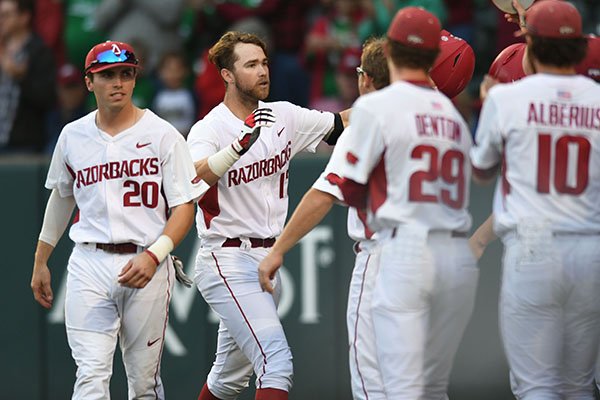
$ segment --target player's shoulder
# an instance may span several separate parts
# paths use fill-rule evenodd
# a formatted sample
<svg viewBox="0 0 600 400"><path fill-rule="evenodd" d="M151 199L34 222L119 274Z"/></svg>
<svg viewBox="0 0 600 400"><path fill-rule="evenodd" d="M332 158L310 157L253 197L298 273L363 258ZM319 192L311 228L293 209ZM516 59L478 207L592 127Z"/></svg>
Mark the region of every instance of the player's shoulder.
<svg viewBox="0 0 600 400"><path fill-rule="evenodd" d="M82 117L66 124L63 128L60 135L63 138L77 136L85 136L93 134L97 128L95 125L95 117L98 110L95 110L90 112Z"/></svg>
<svg viewBox="0 0 600 400"><path fill-rule="evenodd" d="M193 141L201 137L205 137L208 135L213 135L213 136L217 134L216 125L221 124L224 117L223 114L224 110L221 110L221 107L225 107L222 102L220 105L214 108L206 115L201 119L194 123L190 129L187 138L188 142Z"/></svg>
<svg viewBox="0 0 600 400"><path fill-rule="evenodd" d="M164 136L177 137L181 136L180 132L169 122L159 116L149 109L145 109L142 119L144 131L152 130Z"/></svg>

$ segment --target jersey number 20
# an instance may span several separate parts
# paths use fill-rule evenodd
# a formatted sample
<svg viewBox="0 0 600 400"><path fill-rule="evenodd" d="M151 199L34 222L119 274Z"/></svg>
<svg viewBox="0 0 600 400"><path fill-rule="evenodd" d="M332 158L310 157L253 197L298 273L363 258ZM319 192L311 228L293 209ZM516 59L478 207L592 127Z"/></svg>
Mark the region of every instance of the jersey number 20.
<svg viewBox="0 0 600 400"><path fill-rule="evenodd" d="M138 207L143 205L148 208L156 208L158 204L159 186L157 182L147 181L140 184L138 181L128 180L123 183L124 188L129 188L130 190L125 193L123 199L123 205L126 207Z"/></svg>
<svg viewBox="0 0 600 400"><path fill-rule="evenodd" d="M409 201L416 202L427 202L436 203L440 202L454 209L463 208L465 193L464 162L464 157L463 153L457 150L450 149L441 155L436 147L429 145L420 145L415 147L411 153L411 159L421 159L428 154L429 161L429 169L415 172L410 176L409 187ZM452 197L451 191L447 189L441 189L439 193L423 193L423 182L434 182L440 179L447 184L456 185L455 197Z"/></svg>

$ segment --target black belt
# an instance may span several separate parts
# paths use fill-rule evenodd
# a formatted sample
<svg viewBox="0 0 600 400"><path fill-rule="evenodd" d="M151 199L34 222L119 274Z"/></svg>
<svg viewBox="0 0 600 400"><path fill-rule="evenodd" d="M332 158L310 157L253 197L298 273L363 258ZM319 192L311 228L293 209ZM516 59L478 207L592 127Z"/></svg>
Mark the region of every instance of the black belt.
<svg viewBox="0 0 600 400"><path fill-rule="evenodd" d="M110 253L123 254L134 254L138 252L138 245L131 243L121 243L115 244L95 243L96 248ZM88 244L90 243L85 243Z"/></svg>
<svg viewBox="0 0 600 400"><path fill-rule="evenodd" d="M433 231L429 231L429 233L443 233L447 232L452 238L468 238L468 234L467 232L459 231L451 230L453 231L437 230L431 230ZM392 238L394 238L395 237L397 233L397 229L395 227L392 232Z"/></svg>
<svg viewBox="0 0 600 400"><path fill-rule="evenodd" d="M260 247L269 248L273 246L275 242L276 238L268 238L264 239L258 238L248 238L250 242L252 248L256 248ZM223 247L241 247L243 241L239 238L228 238L220 245Z"/></svg>

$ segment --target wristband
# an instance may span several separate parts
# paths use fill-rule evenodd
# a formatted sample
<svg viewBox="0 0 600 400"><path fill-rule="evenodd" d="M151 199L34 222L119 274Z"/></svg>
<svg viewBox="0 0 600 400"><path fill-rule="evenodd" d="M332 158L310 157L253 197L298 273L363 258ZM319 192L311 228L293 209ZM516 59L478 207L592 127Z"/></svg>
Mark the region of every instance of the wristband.
<svg viewBox="0 0 600 400"><path fill-rule="evenodd" d="M167 256L174 248L174 244L172 240L169 236L165 235L161 235L152 245L148 247L145 251L155 262L158 266Z"/></svg>
<svg viewBox="0 0 600 400"><path fill-rule="evenodd" d="M210 170L216 175L220 177L240 158L240 154L236 152L232 145L229 145L224 148L216 153L212 155L207 158L207 163Z"/></svg>

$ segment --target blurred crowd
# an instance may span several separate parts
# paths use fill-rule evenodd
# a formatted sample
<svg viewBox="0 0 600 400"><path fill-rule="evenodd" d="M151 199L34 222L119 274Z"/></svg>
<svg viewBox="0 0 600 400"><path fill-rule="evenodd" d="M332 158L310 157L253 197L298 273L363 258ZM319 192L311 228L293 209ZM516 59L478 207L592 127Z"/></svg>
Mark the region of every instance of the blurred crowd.
<svg viewBox="0 0 600 400"><path fill-rule="evenodd" d="M94 103L85 87L82 70L86 53L94 45L107 39L129 42L143 66L136 84L134 100L137 106L150 109L171 123L185 136L196 120L202 117L223 99L224 87L217 69L208 62L208 50L225 31L232 30L251 32L260 35L268 44L271 76L271 92L269 100L286 100L302 106L335 112L349 107L358 96L356 69L360 62L361 45L368 37L383 35L395 11L406 6L422 6L437 15L446 30L466 40L475 50L476 60L475 74L468 88L453 100L468 121L474 124L480 105L478 99L479 84L494 58L503 48L522 39L515 36L516 26L508 23L489 0L136 0L0 0L0 154L50 153L63 126L89 112ZM600 34L600 3L596 0L573 0L584 17L585 32Z"/></svg>

